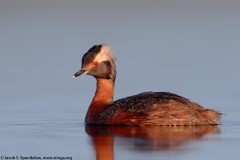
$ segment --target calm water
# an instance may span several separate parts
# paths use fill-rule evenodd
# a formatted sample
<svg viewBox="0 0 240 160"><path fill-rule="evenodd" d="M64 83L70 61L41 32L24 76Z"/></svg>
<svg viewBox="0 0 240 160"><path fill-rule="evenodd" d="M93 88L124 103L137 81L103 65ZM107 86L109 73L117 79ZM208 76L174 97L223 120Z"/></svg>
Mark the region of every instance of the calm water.
<svg viewBox="0 0 240 160"><path fill-rule="evenodd" d="M79 113L67 113L65 112L52 114L44 112L35 115L31 114L27 116L25 112L20 112L16 115L11 114L12 117L5 117L1 124L1 143L0 148L1 152L1 156L23 156L27 157L31 156L44 157L48 156L71 157L74 159L94 159L98 155L100 159L131 159L200 159L219 159L234 158L238 157L240 138L240 124L237 118L240 113L230 113L231 119L224 117L222 124L218 126L198 127L92 127L86 127L80 122ZM25 118L22 117L18 114L23 114ZM42 115L38 117L33 117L37 115Z"/></svg>
<svg viewBox="0 0 240 160"><path fill-rule="evenodd" d="M239 39L240 33L240 5L238 1L225 0L219 1L212 0L195 1L179 0L165 1L120 1L113 2L109 0L83 2L72 0L67 1L61 0L42 1L26 0L0 0L0 7L0 129L0 158L34 158L76 159L92 160L97 159L122 159L141 160L170 159L174 160L211 159L225 160L226 159L238 159L240 144L240 110L239 106L240 90L240 75L238 70L240 66L240 43ZM72 79L72 74L79 69L82 55L94 44L107 43L112 46L117 58L117 66L118 74L116 84L115 99L124 97L146 91L169 91L179 94L199 103L208 108L216 109L223 113L220 126L198 127L85 127L83 123L87 108L92 98L95 88L95 80L91 77L81 77L77 79Z"/></svg>

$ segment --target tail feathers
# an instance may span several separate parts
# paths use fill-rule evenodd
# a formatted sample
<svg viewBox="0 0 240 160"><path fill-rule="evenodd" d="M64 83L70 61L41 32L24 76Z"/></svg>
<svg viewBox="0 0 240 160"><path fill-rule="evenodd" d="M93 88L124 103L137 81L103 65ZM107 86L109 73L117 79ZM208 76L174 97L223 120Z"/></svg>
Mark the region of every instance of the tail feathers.
<svg viewBox="0 0 240 160"><path fill-rule="evenodd" d="M222 113L219 112L211 109L208 109L204 111L204 113L208 120L208 124L216 125L220 123L220 121L219 123Z"/></svg>

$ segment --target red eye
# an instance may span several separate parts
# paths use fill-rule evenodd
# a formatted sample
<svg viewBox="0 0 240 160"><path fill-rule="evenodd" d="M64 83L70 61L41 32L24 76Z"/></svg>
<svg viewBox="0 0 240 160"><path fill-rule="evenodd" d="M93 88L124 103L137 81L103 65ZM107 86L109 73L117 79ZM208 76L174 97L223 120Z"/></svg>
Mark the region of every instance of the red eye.
<svg viewBox="0 0 240 160"><path fill-rule="evenodd" d="M98 65L98 61L94 61L96 62L92 63L96 66Z"/></svg>

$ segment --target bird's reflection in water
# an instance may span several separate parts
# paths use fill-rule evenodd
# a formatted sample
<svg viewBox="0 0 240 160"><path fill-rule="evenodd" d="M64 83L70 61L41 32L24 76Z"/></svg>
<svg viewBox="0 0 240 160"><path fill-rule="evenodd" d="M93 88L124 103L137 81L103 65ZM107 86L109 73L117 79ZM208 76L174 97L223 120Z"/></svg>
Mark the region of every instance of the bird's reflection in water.
<svg viewBox="0 0 240 160"><path fill-rule="evenodd" d="M137 126L86 126L86 133L91 137L92 145L95 150L96 154L96 160L114 160L114 153L113 146L120 143L122 145L127 146L135 150L144 151L177 151L185 144L189 142L195 141L199 139L208 134L216 134L220 132L218 126L173 126L175 127L165 126L143 127ZM114 143L114 137L116 138Z"/></svg>

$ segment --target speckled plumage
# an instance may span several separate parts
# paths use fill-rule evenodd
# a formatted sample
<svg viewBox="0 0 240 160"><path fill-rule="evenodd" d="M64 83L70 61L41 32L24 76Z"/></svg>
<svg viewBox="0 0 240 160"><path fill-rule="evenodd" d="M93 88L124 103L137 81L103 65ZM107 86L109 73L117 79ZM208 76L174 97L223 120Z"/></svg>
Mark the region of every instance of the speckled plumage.
<svg viewBox="0 0 240 160"><path fill-rule="evenodd" d="M192 108L198 109L199 110L203 110L204 108L198 105L193 106L188 99L187 99L183 97L172 93L166 92L144 92L139 94L120 99L114 102L113 104L107 105L100 115L101 119L109 119L113 117L115 113L121 109L127 112L139 113L144 112L148 112L153 110L157 108L159 104L163 104L170 103L171 100L174 100L184 104Z"/></svg>
<svg viewBox="0 0 240 160"><path fill-rule="evenodd" d="M198 118L197 114L196 116L192 115L192 118L189 118L187 123L179 123L184 116L187 118L189 116L184 114L180 110L189 109L189 111L194 111L198 113L205 112L214 112L214 115L220 115L220 113L210 110L206 109L203 107L179 95L167 92L145 92L137 95L127 97L116 101L111 104L106 106L100 114L96 117L100 123L107 123L111 124L111 120L116 118L117 113L120 112L129 113L129 115L138 115L137 117L133 116L129 116L129 119L134 119L133 123L125 123L131 125L151 125L147 123L147 119L152 112L161 110L165 112L166 108L177 107L180 111L181 112L168 111L168 114L163 115L159 115L156 119L151 119L152 124L154 120L157 123L154 125L166 125L166 123L159 123L165 121L159 119L163 119L167 117L175 117L175 122L167 124L170 125L196 125L192 122L192 119L196 119ZM207 121L197 122L197 125L206 125ZM212 123L218 121L219 116L218 118L212 119ZM125 124L121 121L119 121L118 125ZM181 108L183 104L186 108ZM143 117L146 121L142 121ZM115 120L114 123L118 123Z"/></svg>

